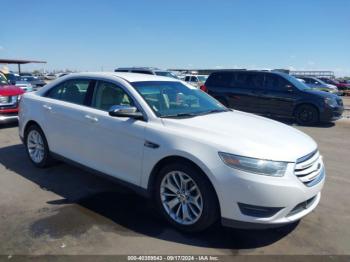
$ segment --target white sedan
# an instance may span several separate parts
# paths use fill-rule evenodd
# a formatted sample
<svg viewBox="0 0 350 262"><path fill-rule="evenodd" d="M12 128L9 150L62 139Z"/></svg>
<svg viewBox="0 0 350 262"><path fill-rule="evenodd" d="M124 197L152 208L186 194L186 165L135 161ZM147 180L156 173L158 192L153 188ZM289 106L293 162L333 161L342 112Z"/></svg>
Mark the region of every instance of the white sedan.
<svg viewBox="0 0 350 262"><path fill-rule="evenodd" d="M163 217L180 230L189 231L202 231L220 218L224 225L247 228L279 226L297 221L314 209L320 201L320 192L324 183L325 169L315 142L302 132L278 122L243 112L229 110L207 94L179 80L151 75L128 73L82 73L68 75L56 80L34 93L26 93L20 103L19 124L19 133L25 145L29 158L36 167L45 167L54 163L53 159L66 160L124 182L137 191L153 198Z"/></svg>

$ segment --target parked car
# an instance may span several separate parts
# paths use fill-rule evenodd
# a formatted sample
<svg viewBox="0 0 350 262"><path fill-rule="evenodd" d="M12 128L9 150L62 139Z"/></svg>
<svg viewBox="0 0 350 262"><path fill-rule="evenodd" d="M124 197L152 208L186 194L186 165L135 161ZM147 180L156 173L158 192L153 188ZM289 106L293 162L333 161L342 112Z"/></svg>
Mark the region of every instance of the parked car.
<svg viewBox="0 0 350 262"><path fill-rule="evenodd" d="M10 72L6 74L4 74L8 81L11 85L15 85L16 83L16 81L18 81L20 76L17 74L15 74Z"/></svg>
<svg viewBox="0 0 350 262"><path fill-rule="evenodd" d="M28 72L22 72L18 74L20 75L18 76L23 76L28 77L29 76L33 76L33 74Z"/></svg>
<svg viewBox="0 0 350 262"><path fill-rule="evenodd" d="M321 84L317 86L318 85L308 85L306 80L299 78L296 79L298 80L305 84L311 88L315 90L327 92L338 95L339 95L343 94L336 88L337 87L332 85L332 87L330 88L331 85ZM319 83L321 82L316 82Z"/></svg>
<svg viewBox="0 0 350 262"><path fill-rule="evenodd" d="M184 81L185 81L194 86L198 88L204 84L208 77L208 75L186 75Z"/></svg>
<svg viewBox="0 0 350 262"><path fill-rule="evenodd" d="M315 90L305 85L294 77L281 72L245 71L219 71L211 74L201 89L207 92L226 106L234 109L264 115L287 118L294 118L299 124L306 125L311 125L320 122L327 122L339 119L342 115L344 109L342 100L339 96L332 94Z"/></svg>
<svg viewBox="0 0 350 262"><path fill-rule="evenodd" d="M18 119L18 103L21 97L21 96L24 92L22 89L16 86L9 84L8 81L3 74L0 73L0 123Z"/></svg>
<svg viewBox="0 0 350 262"><path fill-rule="evenodd" d="M346 80L340 80L338 85L340 90L350 90L350 82Z"/></svg>
<svg viewBox="0 0 350 262"><path fill-rule="evenodd" d="M238 111L230 110L202 91L179 80L151 75L123 73L80 73L60 78L36 92L26 93L21 101L19 132L30 160L36 167L44 167L52 164L52 158L62 159L85 167L120 181L146 196L151 197L165 219L180 230L189 231L202 231L221 218L223 225L239 227L276 227L297 221L313 210L319 203L325 175L325 169L316 143L307 135L291 127L272 120Z"/></svg>
<svg viewBox="0 0 350 262"><path fill-rule="evenodd" d="M317 89L323 91L329 92L330 89L332 89L338 92L338 90L336 86L332 84L329 84L323 81L322 80L315 77L304 77L302 76L297 78L304 80L306 85L310 86L309 87Z"/></svg>
<svg viewBox="0 0 350 262"><path fill-rule="evenodd" d="M42 87L47 84L46 83L44 80L36 78L37 77L29 76L21 76L20 78L20 82L21 81L29 82L33 87L35 89Z"/></svg>
<svg viewBox="0 0 350 262"><path fill-rule="evenodd" d="M44 77L45 80L53 80L57 78L56 74L55 74L49 73L51 74L46 74Z"/></svg>
<svg viewBox="0 0 350 262"><path fill-rule="evenodd" d="M34 91L33 87L31 83L26 81L16 81L16 85L15 83L16 86L21 88L24 92L30 92Z"/></svg>
<svg viewBox="0 0 350 262"><path fill-rule="evenodd" d="M339 80L333 79L322 77L323 78L318 78L328 84L330 84L336 86L339 91L339 95L343 95L343 91L348 90L350 89L350 84L348 85L345 84L338 81Z"/></svg>
<svg viewBox="0 0 350 262"><path fill-rule="evenodd" d="M178 79L178 77L172 72L165 70L161 70L157 68L139 67L133 67L127 68L129 67L123 67L125 68L121 68L115 69L115 72L122 72L137 73L146 74L155 75L173 78Z"/></svg>

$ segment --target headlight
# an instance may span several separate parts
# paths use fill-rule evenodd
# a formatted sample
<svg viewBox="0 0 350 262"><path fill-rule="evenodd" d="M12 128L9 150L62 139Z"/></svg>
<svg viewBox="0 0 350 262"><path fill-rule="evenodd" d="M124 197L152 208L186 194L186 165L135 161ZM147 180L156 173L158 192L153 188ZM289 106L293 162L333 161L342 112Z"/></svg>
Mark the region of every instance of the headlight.
<svg viewBox="0 0 350 262"><path fill-rule="evenodd" d="M223 162L230 167L252 173L269 176L282 177L285 173L288 163L286 162L280 162L260 159L245 157L240 156L221 152L218 153Z"/></svg>
<svg viewBox="0 0 350 262"><path fill-rule="evenodd" d="M337 105L337 101L335 99L329 98L325 98L324 101L326 104L332 107L336 107Z"/></svg>

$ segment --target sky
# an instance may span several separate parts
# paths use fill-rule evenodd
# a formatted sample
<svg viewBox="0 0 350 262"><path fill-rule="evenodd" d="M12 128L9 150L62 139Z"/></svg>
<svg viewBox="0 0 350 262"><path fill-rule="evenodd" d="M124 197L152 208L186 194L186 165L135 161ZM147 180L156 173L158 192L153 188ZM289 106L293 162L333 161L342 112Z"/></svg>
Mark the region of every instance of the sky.
<svg viewBox="0 0 350 262"><path fill-rule="evenodd" d="M110 71L117 67L130 66L150 66L162 68L231 68L266 69L283 68L295 70L334 70L338 76L350 75L350 0L188 0L83 0L52 0L48 1L38 0L0 0L1 13L0 58L34 59L47 61L47 65L24 65L23 70L43 69L52 70L68 69L82 71Z"/></svg>

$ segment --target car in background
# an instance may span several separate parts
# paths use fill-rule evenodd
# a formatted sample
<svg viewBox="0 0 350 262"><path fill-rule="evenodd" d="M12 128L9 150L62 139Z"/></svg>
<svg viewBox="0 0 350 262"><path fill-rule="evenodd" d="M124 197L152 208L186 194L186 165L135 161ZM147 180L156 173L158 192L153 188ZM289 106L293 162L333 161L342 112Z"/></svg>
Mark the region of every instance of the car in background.
<svg viewBox="0 0 350 262"><path fill-rule="evenodd" d="M323 85L324 86L317 86L319 87L311 86L309 87L312 88L315 90L327 92L338 95L339 95L343 94L334 86L332 88L328 87L328 84L327 86ZM305 80L300 78L298 78L296 79L303 83L307 85Z"/></svg>
<svg viewBox="0 0 350 262"><path fill-rule="evenodd" d="M346 80L338 80L338 88L341 90L350 90L350 82Z"/></svg>
<svg viewBox="0 0 350 262"><path fill-rule="evenodd" d="M294 77L285 73L279 72L270 72L242 70L235 70L233 71L219 71L211 74L201 89L207 92L226 106L230 108L252 113L263 115L278 117L295 119L300 125L312 125L321 122L329 122L341 118L344 108L342 99L338 96L330 93L315 90L299 81Z"/></svg>
<svg viewBox="0 0 350 262"><path fill-rule="evenodd" d="M33 76L33 74L28 72L23 72L19 73L19 76Z"/></svg>
<svg viewBox="0 0 350 262"><path fill-rule="evenodd" d="M328 84L330 84L336 86L338 90L339 90L341 94L342 92L343 91L350 90L350 83L345 82L341 82L335 79L328 78L324 77L320 78L318 78Z"/></svg>
<svg viewBox="0 0 350 262"><path fill-rule="evenodd" d="M295 128L258 116L228 109L210 96L180 80L145 74L109 73L72 74L56 80L36 92L24 94L19 117L19 133L29 159L37 168L44 168L53 163L53 158L65 160L122 182L151 199L165 220L178 229L187 232L202 231L219 221L226 226L252 228L262 228L277 227L296 222L316 208L320 200L325 177L325 168L317 145L313 139ZM113 204L110 209L119 207ZM145 219L141 216L132 219Z"/></svg>
<svg viewBox="0 0 350 262"><path fill-rule="evenodd" d="M298 78L304 80L306 85L307 85L312 88L324 88L333 89L337 90L337 89L336 85L330 84L325 82L318 78L314 77L310 77L298 76Z"/></svg>
<svg viewBox="0 0 350 262"><path fill-rule="evenodd" d="M178 79L177 75L170 71L158 69L158 68L139 67L133 67L127 68L129 67L126 67L122 68L118 68L113 71L117 72L121 72L138 73L145 74L162 76L171 78Z"/></svg>
<svg viewBox="0 0 350 262"><path fill-rule="evenodd" d="M0 123L18 119L19 106L19 101L24 92L22 89L16 86L10 84L4 75L0 73Z"/></svg>
<svg viewBox="0 0 350 262"><path fill-rule="evenodd" d="M44 77L45 80L53 80L57 78L57 75L52 73L48 73L50 74L45 74Z"/></svg>
<svg viewBox="0 0 350 262"><path fill-rule="evenodd" d="M336 85L330 84L325 82L318 78L314 77L305 77L301 76L297 78L303 80L306 85L316 90L327 92L339 95L341 94L338 89Z"/></svg>
<svg viewBox="0 0 350 262"><path fill-rule="evenodd" d="M35 90L34 89L31 83L26 81L16 81L16 82L15 86L20 87L23 91L27 92L31 92Z"/></svg>
<svg viewBox="0 0 350 262"><path fill-rule="evenodd" d="M185 82L187 82L192 85L198 88L204 84L208 77L208 75L186 75L184 79Z"/></svg>
<svg viewBox="0 0 350 262"><path fill-rule="evenodd" d="M8 81L11 85L15 85L16 83L16 81L18 81L20 77L19 75L11 72L4 74Z"/></svg>
<svg viewBox="0 0 350 262"><path fill-rule="evenodd" d="M45 84L46 86L46 82L44 80L40 79L36 78L38 77L28 76L20 76L19 81L26 82L30 83L33 87L35 89L37 89L44 86Z"/></svg>

